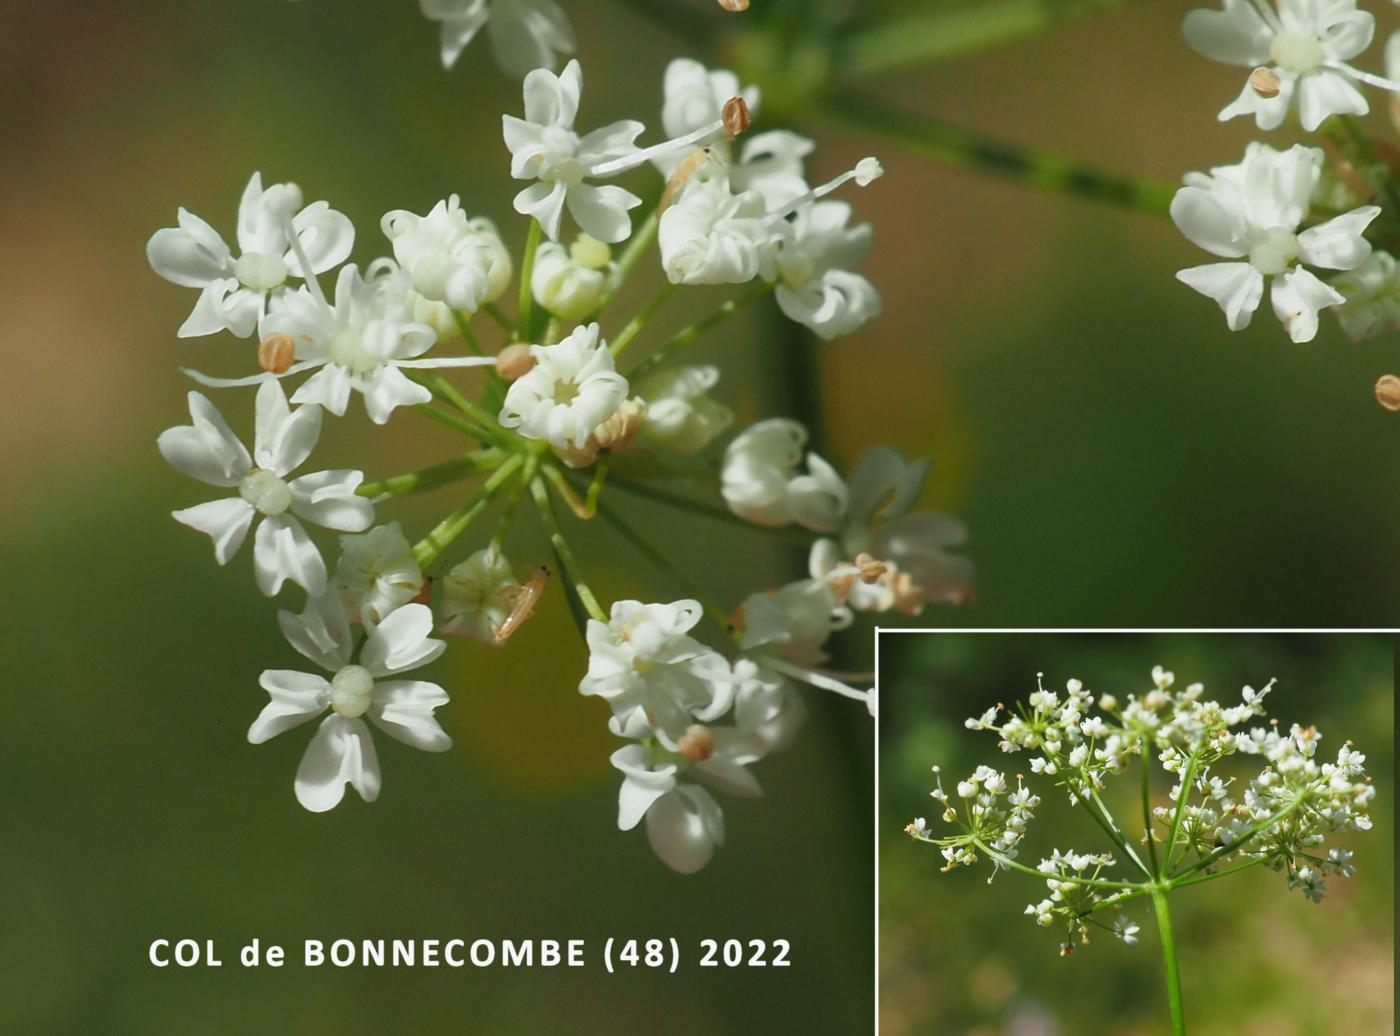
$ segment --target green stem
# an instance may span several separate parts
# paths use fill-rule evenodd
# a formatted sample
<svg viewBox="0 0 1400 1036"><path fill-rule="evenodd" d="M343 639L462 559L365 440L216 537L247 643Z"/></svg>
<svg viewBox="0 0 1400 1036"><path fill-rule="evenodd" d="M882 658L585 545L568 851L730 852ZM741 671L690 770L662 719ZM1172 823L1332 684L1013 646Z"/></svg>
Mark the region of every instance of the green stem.
<svg viewBox="0 0 1400 1036"><path fill-rule="evenodd" d="M756 525L745 520L725 509L694 500L640 483L636 483L614 476L610 484L633 494L716 520L757 532L779 537L791 543L809 548L815 539L814 535L795 527L776 527Z"/></svg>
<svg viewBox="0 0 1400 1036"><path fill-rule="evenodd" d="M475 451L431 465L420 470L362 484L357 491L359 495L371 498L400 496L425 491L457 480L472 474L493 470L501 465L507 455L502 451L494 448Z"/></svg>
<svg viewBox="0 0 1400 1036"><path fill-rule="evenodd" d="M1062 22L1118 6L1123 0L993 0L975 5L963 5L892 19L852 35L845 47L842 64L847 78L876 74L911 64L929 64L945 61L1042 32Z"/></svg>
<svg viewBox="0 0 1400 1036"><path fill-rule="evenodd" d="M583 579L580 569L570 547L560 531L544 479L537 476L530 480L530 490L550 542L578 599L590 617L605 623L609 618L599 604L596 597Z"/></svg>
<svg viewBox="0 0 1400 1036"><path fill-rule="evenodd" d="M1176 189L1175 185L1117 175L1089 167L1051 153L1022 148L974 130L968 130L851 93L840 93L831 95L826 107L836 118L853 128L890 137L921 156L956 166L973 167L1021 181L1030 186L1166 217Z"/></svg>
<svg viewBox="0 0 1400 1036"><path fill-rule="evenodd" d="M1047 873L1024 866L992 849L979 838L973 835L972 842L990 858L996 860L1001 866L1027 874L1043 881L1052 878L1067 884L1071 883L1088 887L1127 890L1142 889L1142 885L1138 884L1097 879L1084 878L1073 875L1060 876L1053 873Z"/></svg>
<svg viewBox="0 0 1400 1036"><path fill-rule="evenodd" d="M1206 874L1182 881L1175 881L1171 884L1173 888L1180 888L1211 881L1252 868L1267 861L1267 857L1256 857L1243 864L1210 874Z"/></svg>
<svg viewBox="0 0 1400 1036"><path fill-rule="evenodd" d="M485 313L504 330L509 334L513 335L515 331L515 323L494 303L488 303L482 307L481 311Z"/></svg>
<svg viewBox="0 0 1400 1036"><path fill-rule="evenodd" d="M466 314L454 307L451 311L455 322L470 350L478 356L487 355L479 340L471 329ZM485 368L488 381L487 398L489 403L498 408L504 397L506 389L504 380L493 366Z"/></svg>
<svg viewBox="0 0 1400 1036"><path fill-rule="evenodd" d="M525 460L521 455L516 455L505 461L474 494L470 496L451 514L445 518L422 540L411 549L421 569L425 570L435 562L442 553L481 513L495 494L515 473Z"/></svg>
<svg viewBox="0 0 1400 1036"><path fill-rule="evenodd" d="M506 437L498 427L495 417L479 405L469 399L440 374L430 374L416 379L440 397L446 400L469 417L482 428L483 432L498 442L504 442Z"/></svg>
<svg viewBox="0 0 1400 1036"><path fill-rule="evenodd" d="M614 357L619 356L627 346L671 297L675 293L676 285L666 282L653 297L632 319L610 343L610 348Z"/></svg>
<svg viewBox="0 0 1400 1036"><path fill-rule="evenodd" d="M739 311L751 302L772 290L775 285L760 281L741 294L726 301L705 317L673 335L635 365L626 375L629 383L635 384L678 351L696 340L713 327Z"/></svg>
<svg viewBox="0 0 1400 1036"><path fill-rule="evenodd" d="M1160 889L1154 888L1151 893L1163 955L1173 1036L1184 1036L1185 1031L1180 978L1166 894Z"/></svg>
<svg viewBox="0 0 1400 1036"><path fill-rule="evenodd" d="M1257 834L1297 810L1300 804L1296 801L1247 829L1243 834L1215 850L1195 863L1171 876L1173 882L1187 875L1208 867L1216 860L1234 851L1245 844Z"/></svg>
<svg viewBox="0 0 1400 1036"><path fill-rule="evenodd" d="M498 552L502 549L506 537L513 524L514 517L525 488L533 478L539 463L538 456L530 455L526 460L521 477L514 483L503 507L501 514L489 545L490 549Z"/></svg>
<svg viewBox="0 0 1400 1036"><path fill-rule="evenodd" d="M1092 791L1091 798L1081 798L1082 803L1098 825L1103 829L1115 846L1121 850L1148 879L1155 877L1128 844L1124 835L1114 822L1111 814L1096 793Z"/></svg>
<svg viewBox="0 0 1400 1036"><path fill-rule="evenodd" d="M1199 759L1194 751L1189 757L1181 783L1165 850L1164 873L1170 873L1173 867L1176 847L1185 808L1190 795Z"/></svg>
<svg viewBox="0 0 1400 1036"><path fill-rule="evenodd" d="M435 421L479 441L493 444L499 441L499 436L459 416L437 408L429 404L415 404L414 409Z"/></svg>
<svg viewBox="0 0 1400 1036"><path fill-rule="evenodd" d="M518 299L516 339L523 341L529 340L533 302L532 280L533 268L542 232L541 224L535 219L531 219L521 266L520 283Z"/></svg>
<svg viewBox="0 0 1400 1036"><path fill-rule="evenodd" d="M1152 827L1150 779L1151 749L1146 737L1140 737L1141 803L1144 825L1144 834L1147 841L1148 853L1152 870L1152 876L1161 877L1163 873L1162 865L1158 858Z"/></svg>

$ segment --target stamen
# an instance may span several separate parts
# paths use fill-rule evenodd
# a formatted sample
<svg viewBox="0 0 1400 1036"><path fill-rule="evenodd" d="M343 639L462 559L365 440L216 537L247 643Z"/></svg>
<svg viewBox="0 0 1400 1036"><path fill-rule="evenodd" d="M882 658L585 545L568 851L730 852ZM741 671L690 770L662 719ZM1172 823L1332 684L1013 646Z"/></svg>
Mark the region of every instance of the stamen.
<svg viewBox="0 0 1400 1036"><path fill-rule="evenodd" d="M734 13L742 12L747 10L749 6L749 0L717 0L720 7L729 12Z"/></svg>
<svg viewBox="0 0 1400 1036"><path fill-rule="evenodd" d="M840 695L866 704L869 709L871 701L871 692L858 690L820 671L807 669L780 659L770 657L764 660L764 665L818 688L832 691Z"/></svg>
<svg viewBox="0 0 1400 1036"><path fill-rule="evenodd" d="M722 137L733 137L747 127L748 118L747 107L741 98L732 98L723 105L727 116L682 136L632 152L627 155L593 167L588 170L589 176L604 177L615 175L637 167L655 158L669 153L706 145ZM741 107L744 126L731 132L730 126L739 124Z"/></svg>
<svg viewBox="0 0 1400 1036"><path fill-rule="evenodd" d="M1378 403L1387 410L1393 412L1400 412L1400 378L1393 374L1387 374L1380 377L1375 384L1375 395Z"/></svg>
<svg viewBox="0 0 1400 1036"><path fill-rule="evenodd" d="M312 360L295 364L280 373L266 372L239 378L222 378L210 376L196 370L187 368L180 368L182 373L204 386L220 388L258 385L265 381L294 375L323 364L323 360Z"/></svg>
<svg viewBox="0 0 1400 1036"><path fill-rule="evenodd" d="M282 374L288 371L295 359L295 344L292 338L284 334L272 334L260 342L257 352L258 364L263 370L273 374Z"/></svg>
<svg viewBox="0 0 1400 1036"><path fill-rule="evenodd" d="M721 121L724 128L725 135L731 139L740 135L750 127L752 119L747 103L742 97L735 96L728 99L723 105Z"/></svg>
<svg viewBox="0 0 1400 1036"><path fill-rule="evenodd" d="M820 199L852 180L860 187L866 186L883 175L883 167L877 158L870 156L861 160L855 167L825 183L793 199L780 209L771 214L772 218L779 219L784 218L805 205Z"/></svg>
<svg viewBox="0 0 1400 1036"><path fill-rule="evenodd" d="M1248 78L1249 85L1258 96L1267 99L1277 98L1281 90L1281 79L1273 70L1261 66L1254 69Z"/></svg>
<svg viewBox="0 0 1400 1036"><path fill-rule="evenodd" d="M289 215L285 222L285 230L291 248L297 259L300 273L314 299L320 303L328 312L333 312L332 307L328 303L300 241L299 235L294 226L293 219Z"/></svg>
<svg viewBox="0 0 1400 1036"><path fill-rule="evenodd" d="M527 374L538 363L527 343L514 343L502 349L496 356L494 360L497 371L503 379L513 381Z"/></svg>
<svg viewBox="0 0 1400 1036"><path fill-rule="evenodd" d="M1328 62L1330 66L1344 72L1348 75L1360 81L1377 88L1393 92L1400 92L1400 83L1393 80L1362 71L1342 62Z"/></svg>

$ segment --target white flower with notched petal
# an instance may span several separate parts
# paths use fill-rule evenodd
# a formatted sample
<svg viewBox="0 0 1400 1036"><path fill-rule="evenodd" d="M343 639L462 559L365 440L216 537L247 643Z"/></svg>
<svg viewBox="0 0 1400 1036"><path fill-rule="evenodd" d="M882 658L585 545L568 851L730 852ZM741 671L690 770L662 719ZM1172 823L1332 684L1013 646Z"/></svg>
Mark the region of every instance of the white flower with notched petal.
<svg viewBox="0 0 1400 1036"><path fill-rule="evenodd" d="M816 453L806 453L807 474L797 474L808 435L802 425L789 419L773 418L756 423L737 436L726 449L721 472L721 492L733 513L759 525L780 526L796 522L819 533L837 529L846 508L846 487L832 466Z"/></svg>
<svg viewBox="0 0 1400 1036"><path fill-rule="evenodd" d="M882 297L868 279L853 271L868 256L871 240L870 224L848 227L852 208L843 201L821 201L798 209L777 253L778 280L775 297L786 316L808 327L825 340L854 332L883 311Z"/></svg>
<svg viewBox="0 0 1400 1036"><path fill-rule="evenodd" d="M725 103L735 97L743 98L752 117L758 114L760 92L757 86L742 87L736 74L726 69L708 69L699 62L688 58L675 58L668 64L663 78L664 98L662 113L662 128L669 137L679 137L695 132L721 119ZM685 156L672 153L658 157L654 162L663 175L669 177ZM723 158L728 158L729 146L725 142L717 145Z"/></svg>
<svg viewBox="0 0 1400 1036"><path fill-rule="evenodd" d="M543 68L529 72L524 81L525 119L503 115L504 140L512 155L511 172L516 179L538 181L517 194L513 207L522 214L536 218L551 241L558 238L562 212L566 206L582 230L601 241L612 244L626 239L632 231L628 211L642 202L640 198L614 185L597 186L583 182L590 175L607 175L606 168L639 153L634 141L644 128L640 122L629 120L619 121L580 137L573 129L581 95L581 67L572 59L559 76Z"/></svg>
<svg viewBox="0 0 1400 1036"><path fill-rule="evenodd" d="M495 61L503 70L519 77L538 67L554 69L557 55L573 53L575 42L570 24L555 0L420 0L422 11L429 19L441 23L441 57L444 68L450 69L481 28L485 25Z"/></svg>
<svg viewBox="0 0 1400 1036"><path fill-rule="evenodd" d="M498 419L503 427L516 429L527 438L544 440L561 449L583 449L595 427L613 415L628 395L628 382L615 370L614 359L605 342L600 340L598 323L577 328L559 343L552 345L531 345L530 352L537 364L511 384Z"/></svg>
<svg viewBox="0 0 1400 1036"><path fill-rule="evenodd" d="M1324 159L1322 150L1295 145L1283 153L1260 143L1249 144L1242 164L1213 168L1209 174L1190 173L1172 201L1171 216L1186 238L1214 255L1239 261L1203 265L1178 271L1177 279L1218 302L1232 331L1246 327L1262 298L1265 277L1274 277L1271 294L1273 309L1295 342L1311 341L1316 334L1320 309L1343 304L1343 296L1300 264L1345 271L1359 266L1371 252L1362 232L1381 211L1377 206L1363 206L1305 230L1298 229L1309 213L1310 199Z"/></svg>
<svg viewBox="0 0 1400 1036"><path fill-rule="evenodd" d="M755 191L732 193L726 177L691 180L674 203L666 208L659 221L658 240L663 269L672 284L736 284L774 275L774 255L778 248L779 228L768 216L764 198Z"/></svg>
<svg viewBox="0 0 1400 1036"><path fill-rule="evenodd" d="M336 570L336 583L345 607L352 616L367 624L377 623L418 596L423 587L424 576L399 523L395 521L375 528L361 535L340 537L341 553Z"/></svg>
<svg viewBox="0 0 1400 1036"><path fill-rule="evenodd" d="M706 365L671 368L650 377L638 392L647 405L640 434L646 441L662 448L686 455L700 452L729 427L734 418L730 408L710 398L708 393L718 382L720 374L718 367Z"/></svg>
<svg viewBox="0 0 1400 1036"><path fill-rule="evenodd" d="M1375 28L1373 15L1356 9L1355 0L1278 0L1277 11L1263 0L1224 0L1222 11L1199 9L1187 13L1182 27L1187 43L1202 55L1221 62L1254 69L1238 98L1219 113L1222 122L1238 115L1253 115L1260 130L1280 127L1296 95L1301 124L1308 131L1316 130L1328 116L1336 114L1366 114L1369 103L1354 84L1364 82L1394 90L1397 84L1351 67L1347 62L1370 46Z"/></svg>
<svg viewBox="0 0 1400 1036"><path fill-rule="evenodd" d="M158 230L147 243L147 257L156 274L176 284L202 289L198 303L177 334L181 337L203 336L226 329L241 338L252 334L265 310L269 294L283 290L288 278L305 276L290 239L293 231L314 275L329 270L346 260L353 246L354 230L348 218L321 200L303 208L303 195L295 184L276 184L263 189L260 173L252 174L239 206L237 237L240 253L236 259L220 235L205 221L182 208L178 212L178 227Z"/></svg>
<svg viewBox="0 0 1400 1036"><path fill-rule="evenodd" d="M248 741L256 745L329 712L309 744L296 775L295 794L302 806L315 813L330 810L342 801L346 784L352 785L366 802L377 799L381 783L379 764L366 719L392 738L425 751L443 752L452 746L432 712L450 699L438 684L419 680L388 679L430 663L444 651L445 643L431 638L432 613L425 605L404 605L370 630L356 658L350 624L339 598L333 593L312 599L301 616L283 610L278 619L289 642L302 655L331 674L331 678L292 670L265 670L259 683L272 699L248 730Z"/></svg>
<svg viewBox="0 0 1400 1036"><path fill-rule="evenodd" d="M256 400L255 446L251 456L210 401L198 392L190 392L188 398L192 424L167 430L158 438L159 451L177 470L212 486L238 488L238 495L174 512L175 519L212 537L218 564L226 564L243 542L254 520L262 516L255 535L254 562L257 585L268 597L277 594L288 579L316 595L327 585L324 561L299 519L336 530L357 531L368 527L374 518L372 504L355 492L363 479L361 471L339 470L318 472L287 481L286 476L305 461L319 439L321 408L307 405L292 411L278 382L269 379L260 386Z"/></svg>
<svg viewBox="0 0 1400 1036"><path fill-rule="evenodd" d="M699 603L688 599L666 604L646 604L633 600L613 603L608 623L590 619L585 632L590 654L588 672L579 684L580 694L604 697L614 712L609 727L622 736L639 737L654 731L663 731L674 740L694 721L706 722L726 712L733 698L730 668L724 658L689 635L704 613Z"/></svg>
<svg viewBox="0 0 1400 1036"><path fill-rule="evenodd" d="M594 312L611 292L622 282L618 264L613 261L609 246L586 234L580 234L569 248L554 242L544 242L539 246L531 279L531 289L535 301L551 314L566 323L574 323Z"/></svg>
<svg viewBox="0 0 1400 1036"><path fill-rule="evenodd" d="M1345 302L1336 309L1337 317L1347 335L1354 341L1375 337L1388 331L1400 330L1400 265L1388 252L1374 251L1365 261L1355 268L1332 278L1331 285L1345 297Z"/></svg>
<svg viewBox="0 0 1400 1036"><path fill-rule="evenodd" d="M491 221L481 217L469 220L456 194L438 202L425 217L401 209L389 212L382 219L381 228L392 244L396 259L409 278L412 288L427 299L442 302L471 314L484 305L498 300L508 287L512 272L510 255Z"/></svg>
<svg viewBox="0 0 1400 1036"><path fill-rule="evenodd" d="M499 643L497 634L517 603L520 587L509 561L500 550L490 547L477 551L453 568L443 580L442 617L440 628L443 633L469 636L487 643Z"/></svg>
<svg viewBox="0 0 1400 1036"><path fill-rule="evenodd" d="M337 282L334 306L329 305L316 289L284 294L271 306L261 325L261 335L286 334L295 341L297 363L285 373L294 374L312 368L321 368L296 390L292 401L317 403L336 416L344 416L352 391L361 393L370 420L384 425L397 407L430 402L433 393L410 379L404 370L487 365L494 361L486 357L422 358L437 340L433 327L414 321L411 288L406 274L390 259L373 262L363 278L354 263L342 268ZM218 386L238 384L249 379L214 379L196 375L202 382Z"/></svg>

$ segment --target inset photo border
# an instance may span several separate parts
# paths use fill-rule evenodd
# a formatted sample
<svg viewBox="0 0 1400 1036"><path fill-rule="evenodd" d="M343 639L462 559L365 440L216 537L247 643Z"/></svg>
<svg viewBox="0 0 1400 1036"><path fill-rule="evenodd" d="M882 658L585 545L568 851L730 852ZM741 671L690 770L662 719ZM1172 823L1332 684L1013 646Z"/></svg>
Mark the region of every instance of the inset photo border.
<svg viewBox="0 0 1400 1036"><path fill-rule="evenodd" d="M1394 1023L1394 721L1398 631L1130 630L881 630L877 631L877 1029L884 1036L924 1033L1031 1036L1189 1032L1195 1036L1393 1032Z"/></svg>

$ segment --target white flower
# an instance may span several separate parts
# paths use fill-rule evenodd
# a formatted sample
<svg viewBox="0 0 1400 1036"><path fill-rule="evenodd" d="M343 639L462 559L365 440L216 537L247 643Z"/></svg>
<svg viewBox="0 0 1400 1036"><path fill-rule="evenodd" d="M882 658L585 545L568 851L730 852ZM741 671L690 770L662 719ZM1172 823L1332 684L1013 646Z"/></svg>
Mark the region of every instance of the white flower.
<svg viewBox="0 0 1400 1036"><path fill-rule="evenodd" d="M711 125L722 117L723 105L732 98L740 97L745 101L751 116L757 116L761 91L755 86L741 87L738 77L731 71L724 69L709 70L701 63L689 58L675 58L668 64L663 78L664 98L662 113L662 127L668 137L681 137ZM671 153L656 158L655 163L663 175L669 177L683 158L680 154Z"/></svg>
<svg viewBox="0 0 1400 1036"><path fill-rule="evenodd" d="M470 636L487 643L496 643L496 633L514 608L519 585L508 559L496 548L482 548L451 569L443 581L442 618L440 628L445 633Z"/></svg>
<svg viewBox="0 0 1400 1036"><path fill-rule="evenodd" d="M615 370L614 359L605 342L599 340L599 325L595 323L577 328L555 345L532 345L529 350L537 363L530 371L510 384L498 421L506 428L516 428L526 438L542 439L561 449L582 449L597 426L611 416L624 401L628 391L627 380Z"/></svg>
<svg viewBox="0 0 1400 1036"><path fill-rule="evenodd" d="M833 632L850 624L851 617L825 580L806 579L791 582L771 593L754 593L746 599L742 608L743 618L739 646L762 668L779 656L802 665L816 665L826 659L823 646ZM784 668L777 670L787 675L794 675Z"/></svg>
<svg viewBox="0 0 1400 1036"><path fill-rule="evenodd" d="M581 67L572 59L559 76L541 67L530 72L524 80L525 119L503 115L504 140L512 155L511 174L517 179L539 181L518 193L513 203L517 212L536 218L549 238L557 241L563 208L567 207L583 231L604 242L613 243L627 239L631 229L628 211L642 202L640 198L614 185L594 186L583 181L610 163L639 154L634 141L645 127L633 120L618 121L581 137L573 130L581 93Z"/></svg>
<svg viewBox="0 0 1400 1036"><path fill-rule="evenodd" d="M776 417L756 423L737 436L726 449L721 472L721 492L733 513L757 524L779 526L796 522L816 531L831 531L838 526L846 505L846 487L831 465L815 453L806 453L808 474L797 475L797 467L802 461L807 434L801 423Z"/></svg>
<svg viewBox="0 0 1400 1036"><path fill-rule="evenodd" d="M473 314L483 305L498 300L507 289L512 273L510 255L491 221L481 217L469 220L456 194L437 203L425 217L401 209L386 213L380 227L392 243L397 262L408 275L412 288L428 299L441 302Z"/></svg>
<svg viewBox="0 0 1400 1036"><path fill-rule="evenodd" d="M318 472L287 481L286 476L306 460L319 438L322 411L314 405L291 409L279 384L271 379L260 386L256 399L255 445L251 456L210 401L196 391L187 395L192 424L168 429L157 442L163 457L178 470L209 485L238 489L238 495L174 512L176 520L212 537L217 561L225 565L242 544L254 520L261 516L254 543L254 566L258 586L268 597L277 594L287 579L299 584L314 595L323 592L326 582L326 565L298 518L332 529L352 532L368 527L374 517L371 502L355 493L363 478L361 471L339 470Z"/></svg>
<svg viewBox="0 0 1400 1036"><path fill-rule="evenodd" d="M344 605L350 614L368 625L378 622L418 596L424 583L423 575L399 523L395 521L372 529L361 535L340 537L341 554L337 564L336 579Z"/></svg>
<svg viewBox="0 0 1400 1036"><path fill-rule="evenodd" d="M736 729L750 739L754 739L770 752L788 745L805 719L806 710L794 684L783 675L762 667L752 658L741 658L734 663L732 675L734 690L733 715Z"/></svg>
<svg viewBox="0 0 1400 1036"><path fill-rule="evenodd" d="M446 644L431 638L432 613L423 605L406 605L372 628L355 659L351 627L339 599L332 593L311 600L302 615L279 612L279 623L295 650L331 674L331 678L292 670L265 670L259 680L271 699L247 732L250 743L258 744L330 711L309 744L295 778L297 801L313 812L325 812L341 802L346 784L352 784L366 802L376 800L382 783L377 756L365 718L397 741L428 751L441 752L451 747L451 740L432 715L449 697L438 684L417 680L385 679L426 665L441 654Z"/></svg>
<svg viewBox="0 0 1400 1036"><path fill-rule="evenodd" d="M338 277L334 307L327 303L313 279L306 287L277 297L261 324L260 335L285 334L295 341L297 362L282 377L320 367L291 397L294 402L317 403L336 416L344 416L352 390L362 394L368 415L376 424L385 424L396 407L429 402L432 396L428 389L408 379L403 370L487 365L495 361L487 357L421 358L437 339L433 327L414 321L412 294L407 277L391 259L373 262L363 279L354 263L344 267ZM199 382L223 388L262 380L270 375L231 379L213 378L187 370Z"/></svg>
<svg viewBox="0 0 1400 1036"><path fill-rule="evenodd" d="M660 217L658 240L663 269L672 284L734 284L747 282L759 276L772 277L779 232L776 223L768 218L765 199L755 191L733 193L726 178L693 179Z"/></svg>
<svg viewBox="0 0 1400 1036"><path fill-rule="evenodd" d="M707 790L698 785L677 783L677 764L668 762L654 767L642 745L628 745L614 753L609 761L625 775L619 795L619 829L631 830L645 817L649 842L659 858L671 868L683 874L696 873L710 861L716 846L724 844L724 824L722 810Z"/></svg>
<svg viewBox="0 0 1400 1036"><path fill-rule="evenodd" d="M704 449L733 422L733 413L728 407L713 400L707 394L718 382L720 374L718 367L706 365L669 368L649 378L639 391L647 407L641 431L646 440L660 447L682 454L694 454Z"/></svg>
<svg viewBox="0 0 1400 1036"><path fill-rule="evenodd" d="M576 49L573 32L565 15L555 0L420 0L422 11L429 19L441 23L441 57L444 67L450 69L479 30L486 25L494 58L500 67L513 75L522 76L536 67L554 68L557 54L570 54Z"/></svg>
<svg viewBox="0 0 1400 1036"><path fill-rule="evenodd" d="M774 296L785 314L827 340L854 332L883 311L882 299L872 284L854 270L867 256L872 233L868 223L848 228L852 208L843 201L820 201L797 210L777 253L778 285Z"/></svg>
<svg viewBox="0 0 1400 1036"><path fill-rule="evenodd" d="M1251 0L1224 0L1222 11L1199 9L1187 13L1182 29L1189 45L1207 58L1254 69L1238 98L1219 113L1221 121L1243 114L1252 114L1260 130L1280 127L1296 94L1302 127L1314 131L1330 114L1366 114L1369 104L1353 83L1366 82L1393 90L1396 85L1346 64L1370 45L1374 32L1374 16L1356 9L1355 0L1278 0L1277 12L1268 3Z"/></svg>
<svg viewBox="0 0 1400 1036"><path fill-rule="evenodd" d="M1400 265L1390 253L1374 250L1369 257L1354 269L1333 277L1330 283L1346 299L1335 311L1346 334L1354 341L1375 337L1385 332L1400 329Z"/></svg>
<svg viewBox="0 0 1400 1036"><path fill-rule="evenodd" d="M1209 174L1190 173L1172 201L1171 215L1180 230L1192 242L1215 255L1239 261L1203 265L1179 271L1177 279L1218 302L1232 331L1246 328L1262 297L1265 276L1273 277L1272 304L1294 342L1308 342L1316 335L1319 309L1343 303L1343 296L1300 264L1345 270L1359 266L1371 250L1362 233L1381 210L1375 206L1364 206L1300 232L1324 158L1322 150L1295 145L1283 153L1260 143L1251 143L1240 165L1213 168Z"/></svg>
<svg viewBox="0 0 1400 1036"><path fill-rule="evenodd" d="M176 284L202 289L197 305L177 333L182 337L202 336L227 329L240 338L250 336L264 312L269 294L282 290L288 278L305 276L288 234L293 229L314 275L343 263L353 247L354 229L348 218L321 200L303 208L302 191L294 184L276 184L263 189L260 173L254 173L247 184L238 210L237 237L240 253L236 259L220 235L205 221L182 208L178 212L178 227L158 230L147 243L148 261L158 275Z"/></svg>
<svg viewBox="0 0 1400 1036"><path fill-rule="evenodd" d="M594 312L604 300L621 282L617 263L612 261L611 251L607 245L585 234L581 234L567 250L560 243L544 242L539 246L531 279L531 289L535 301L550 313L565 323L574 323Z"/></svg>
<svg viewBox="0 0 1400 1036"><path fill-rule="evenodd" d="M736 191L753 190L762 195L769 210L776 212L809 192L804 171L804 160L815 148L814 141L789 130L772 130L746 138L738 160L730 169L730 182Z"/></svg>
<svg viewBox="0 0 1400 1036"><path fill-rule="evenodd" d="M608 623L590 619L585 632L590 654L588 672L579 684L580 694L602 696L614 711L610 727L621 736L638 737L650 731L661 731L674 740L695 720L705 722L727 711L732 699L730 668L724 658L689 635L703 614L701 606L691 599L665 604L644 604L635 600L614 602Z"/></svg>

